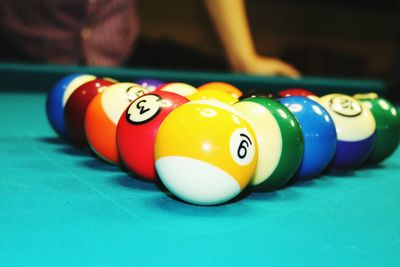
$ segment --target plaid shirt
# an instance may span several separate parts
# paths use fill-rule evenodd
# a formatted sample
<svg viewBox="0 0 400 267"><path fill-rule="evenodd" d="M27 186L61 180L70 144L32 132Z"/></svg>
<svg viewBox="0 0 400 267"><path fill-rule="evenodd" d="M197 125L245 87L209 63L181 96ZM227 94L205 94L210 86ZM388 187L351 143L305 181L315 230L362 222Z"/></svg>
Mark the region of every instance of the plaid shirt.
<svg viewBox="0 0 400 267"><path fill-rule="evenodd" d="M122 64L129 56L131 52L138 33L138 22L136 14L135 0L0 0L0 31L3 40L7 40L11 45L23 53L38 61L63 64L82 64L104 66L113 66Z"/></svg>

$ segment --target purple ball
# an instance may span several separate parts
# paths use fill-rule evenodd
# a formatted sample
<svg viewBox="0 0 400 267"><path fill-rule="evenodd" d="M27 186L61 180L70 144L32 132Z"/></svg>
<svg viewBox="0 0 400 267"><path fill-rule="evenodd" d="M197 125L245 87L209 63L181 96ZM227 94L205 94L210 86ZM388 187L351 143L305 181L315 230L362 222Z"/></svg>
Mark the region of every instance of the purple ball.
<svg viewBox="0 0 400 267"><path fill-rule="evenodd" d="M140 79L136 81L135 82L135 83L149 90L149 91L153 91L160 86L164 84L164 82L156 79Z"/></svg>

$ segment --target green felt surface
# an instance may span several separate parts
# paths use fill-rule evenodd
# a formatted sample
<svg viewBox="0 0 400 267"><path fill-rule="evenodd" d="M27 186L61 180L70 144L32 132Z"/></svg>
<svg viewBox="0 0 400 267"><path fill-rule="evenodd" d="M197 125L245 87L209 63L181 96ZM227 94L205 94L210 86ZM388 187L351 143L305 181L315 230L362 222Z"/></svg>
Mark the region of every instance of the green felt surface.
<svg viewBox="0 0 400 267"><path fill-rule="evenodd" d="M340 174L331 172L317 179L292 185L285 189L270 193L253 193L238 201L217 207L202 207L190 205L175 200L151 184L134 179L117 167L109 165L59 140L48 124L45 115L45 93L0 92L0 266L400 266L400 150L378 167Z"/></svg>

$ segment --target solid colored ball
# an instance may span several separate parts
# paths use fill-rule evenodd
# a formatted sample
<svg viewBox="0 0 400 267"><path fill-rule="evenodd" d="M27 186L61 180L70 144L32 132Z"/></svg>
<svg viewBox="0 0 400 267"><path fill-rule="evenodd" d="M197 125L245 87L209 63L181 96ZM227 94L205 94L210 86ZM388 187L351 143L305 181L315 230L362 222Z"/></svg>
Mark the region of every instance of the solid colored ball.
<svg viewBox="0 0 400 267"><path fill-rule="evenodd" d="M262 98L264 97L275 100L276 99L280 98L280 97L276 92L270 91L263 91L252 89L251 90L245 91L243 95L240 99L241 100L243 100L247 98L262 97Z"/></svg>
<svg viewBox="0 0 400 267"><path fill-rule="evenodd" d="M161 91L149 93L138 98L131 103L120 118L117 127L117 146L121 160L126 167L133 173L145 180L154 182L157 178L154 163L154 142L160 125L170 112L179 106L189 101L184 97L174 93Z"/></svg>
<svg viewBox="0 0 400 267"><path fill-rule="evenodd" d="M177 197L189 203L200 205L211 205L220 204L230 200L238 195L248 184L255 169L257 158L257 145L254 132L250 125L231 107L223 103L213 100L200 100L187 103L174 110L164 121L160 127L156 140L154 152L156 168L161 181L170 192Z"/></svg>
<svg viewBox="0 0 400 267"><path fill-rule="evenodd" d="M115 83L114 81L106 79L97 79L90 81L83 84L74 91L69 98L65 106L64 112L64 116L66 127L67 132L70 139L73 144L78 147L83 148L87 147L88 145L85 132L85 114L88 107L90 103L94 98L98 94L109 86Z"/></svg>
<svg viewBox="0 0 400 267"><path fill-rule="evenodd" d="M178 82L172 82L174 83L169 83L162 85L155 90L157 91L161 91L172 92L180 95L186 97L191 95L197 92L197 89L194 87L186 83Z"/></svg>
<svg viewBox="0 0 400 267"><path fill-rule="evenodd" d="M76 89L81 85L87 82L96 78L95 76L86 74L72 74L65 77L60 80L54 85L50 91L47 96L46 103L46 113L49 123L59 136L63 138L67 138L67 134L66 129L64 118L64 108L66 103L68 99L75 89Z"/></svg>
<svg viewBox="0 0 400 267"><path fill-rule="evenodd" d="M206 89L202 89L204 90L200 90L193 94L187 97L190 101L201 100L208 100L213 99L231 105L239 101L238 100L238 99L230 94L226 92L222 91Z"/></svg>
<svg viewBox="0 0 400 267"><path fill-rule="evenodd" d="M330 167L334 169L343 170L347 170L354 169L363 164L371 153L373 148L376 136L376 124L373 116L370 110L364 106L361 102L350 96L342 94L331 94L323 96L319 99L319 103L329 112L334 122L338 139L337 144L336 152Z"/></svg>
<svg viewBox="0 0 400 267"><path fill-rule="evenodd" d="M119 119L125 110L132 101L148 92L145 88L133 83L116 83L108 87L103 91L94 97L87 109L85 117L85 131L88 142L91 148L98 156L107 161L114 164L119 164L119 159L116 142L116 130Z"/></svg>
<svg viewBox="0 0 400 267"><path fill-rule="evenodd" d="M135 83L143 87L149 91L153 91L164 84L164 82L160 80L156 79L138 79L140 80L136 80Z"/></svg>
<svg viewBox="0 0 400 267"><path fill-rule="evenodd" d="M209 82L198 87L197 89L200 90L213 90L222 91L230 94L234 97L238 99L243 95L243 92L238 88L228 83L224 82Z"/></svg>
<svg viewBox="0 0 400 267"><path fill-rule="evenodd" d="M279 91L278 94L281 97L298 96L308 97L311 96L316 96L316 94L308 90L299 88L289 88L291 89L287 89Z"/></svg>
<svg viewBox="0 0 400 267"><path fill-rule="evenodd" d="M353 97L363 102L366 107L370 109L376 122L377 131L376 134L376 139L373 150L366 163L369 164L378 164L386 159L397 150L400 140L400 116L396 107L386 99L373 93L371 94L358 94Z"/></svg>
<svg viewBox="0 0 400 267"><path fill-rule="evenodd" d="M332 160L336 150L337 141L336 130L333 120L325 108L316 102L306 97L300 96L289 96L278 100L293 113L300 125L302 131L304 142L304 154L299 168L294 176L299 179L302 179L315 177L322 173Z"/></svg>
<svg viewBox="0 0 400 267"><path fill-rule="evenodd" d="M249 122L255 133L258 146L258 152L257 166L250 183L254 191L271 191L276 189L285 184L294 174L298 168L302 159L304 147L303 138L300 127L293 114L284 106L278 102L264 97L246 98L232 106Z"/></svg>

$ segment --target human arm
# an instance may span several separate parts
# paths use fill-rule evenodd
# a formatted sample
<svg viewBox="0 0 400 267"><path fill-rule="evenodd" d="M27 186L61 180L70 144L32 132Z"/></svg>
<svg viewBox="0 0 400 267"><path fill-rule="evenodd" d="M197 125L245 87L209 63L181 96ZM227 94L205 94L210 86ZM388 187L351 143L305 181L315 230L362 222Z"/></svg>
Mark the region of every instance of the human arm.
<svg viewBox="0 0 400 267"><path fill-rule="evenodd" d="M225 50L228 60L233 70L237 72L242 72L255 74L274 75L283 75L296 77L300 74L295 68L279 59L258 55L256 51L250 31L246 14L244 0L204 0L206 7L218 33Z"/></svg>

